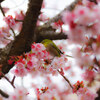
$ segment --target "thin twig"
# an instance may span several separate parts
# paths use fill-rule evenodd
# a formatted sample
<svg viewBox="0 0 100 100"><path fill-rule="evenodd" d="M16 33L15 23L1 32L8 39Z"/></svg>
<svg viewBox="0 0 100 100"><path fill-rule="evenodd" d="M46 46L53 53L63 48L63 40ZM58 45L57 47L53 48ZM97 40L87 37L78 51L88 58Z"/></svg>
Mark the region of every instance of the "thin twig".
<svg viewBox="0 0 100 100"><path fill-rule="evenodd" d="M15 19L15 21L19 22L23 22L23 20Z"/></svg>
<svg viewBox="0 0 100 100"><path fill-rule="evenodd" d="M11 82L14 86L14 82L16 77L14 76Z"/></svg>
<svg viewBox="0 0 100 100"><path fill-rule="evenodd" d="M59 70L57 70L62 77L66 80L72 89L73 89L73 87L68 79L62 74L61 74Z"/></svg>
<svg viewBox="0 0 100 100"><path fill-rule="evenodd" d="M8 98L9 96L9 95L0 89L0 93L3 97Z"/></svg>
<svg viewBox="0 0 100 100"><path fill-rule="evenodd" d="M5 75L1 72L4 78L11 84L14 89L15 87L13 83L15 82L9 80Z"/></svg>
<svg viewBox="0 0 100 100"><path fill-rule="evenodd" d="M1 5L1 2L0 4L0 9L3 15L4 17L5 15L5 14Z"/></svg>
<svg viewBox="0 0 100 100"><path fill-rule="evenodd" d="M13 32L14 38L15 40L16 34L13 29L14 28L12 28L9 26L12 32Z"/></svg>
<svg viewBox="0 0 100 100"><path fill-rule="evenodd" d="M65 53L65 56L72 58L75 58L73 56L67 55Z"/></svg>

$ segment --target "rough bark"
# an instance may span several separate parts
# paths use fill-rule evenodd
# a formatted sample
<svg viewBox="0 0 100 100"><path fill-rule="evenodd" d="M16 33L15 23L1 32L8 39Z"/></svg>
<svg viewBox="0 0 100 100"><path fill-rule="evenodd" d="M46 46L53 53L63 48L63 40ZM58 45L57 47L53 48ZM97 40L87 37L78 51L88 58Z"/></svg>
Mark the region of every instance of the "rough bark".
<svg viewBox="0 0 100 100"><path fill-rule="evenodd" d="M48 34L50 30L51 31L53 32L51 33L55 33L54 29L50 26L52 22L59 21L57 20L61 19L61 13L63 13L66 9L70 10L74 9L75 5L80 1L82 0L77 0L74 2L69 6L65 9L59 14L55 17L50 20L42 26L37 28L39 29L37 31L36 33L35 29L38 16L40 13L40 11L42 3L43 0L29 0L29 6L24 20L22 29L20 33L15 39L14 41L13 41L9 44L4 49L0 50L0 54L1 54L0 56L1 60L0 58L0 63L2 66L2 72L5 74L13 67L13 63L12 65L8 65L7 59L8 60L10 56L19 55L24 54L22 53L30 51L30 48L33 41L37 41L37 42L41 40L38 40L42 37L43 39L47 38L52 39L63 39L64 37L64 40L67 36L63 34L58 34L60 35L56 34ZM48 32L46 33L45 31L47 30ZM43 34L43 32L44 31L45 34ZM44 30L42 31L40 30ZM34 34L35 33L37 34ZM51 37L48 37L49 36ZM55 37L52 37L53 36Z"/></svg>
<svg viewBox="0 0 100 100"><path fill-rule="evenodd" d="M24 20L22 29L20 33L15 39L15 40L10 43L11 44L7 44L11 46L11 49L10 47L8 52L7 47L6 48L7 52L4 50L5 48L1 50L0 51L0 58L4 58L2 59L0 59L0 64L2 64L2 71L5 75L13 66L13 63L12 65L8 65L8 62L7 62L10 56L19 55L23 54L24 52L28 52L30 49L32 42L33 42L34 32L36 25L37 20L40 13L40 11L43 0L29 0L29 4L27 12Z"/></svg>

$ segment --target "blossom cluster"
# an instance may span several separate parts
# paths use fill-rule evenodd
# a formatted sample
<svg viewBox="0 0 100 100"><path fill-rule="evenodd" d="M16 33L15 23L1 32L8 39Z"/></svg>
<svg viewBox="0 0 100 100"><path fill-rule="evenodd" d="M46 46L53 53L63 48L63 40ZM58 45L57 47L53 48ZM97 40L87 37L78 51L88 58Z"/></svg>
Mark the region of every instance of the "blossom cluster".
<svg viewBox="0 0 100 100"><path fill-rule="evenodd" d="M62 20L58 20L58 21L51 24L54 29L59 29L61 33L63 31L62 26L64 24Z"/></svg>
<svg viewBox="0 0 100 100"><path fill-rule="evenodd" d="M83 81L79 82L81 81L76 81L78 82L74 84L73 87L73 93L77 92L79 89L84 87Z"/></svg>
<svg viewBox="0 0 100 100"><path fill-rule="evenodd" d="M46 89L44 93L41 89L42 93L41 94L39 89L37 89L37 99L44 100L54 100L59 99L59 95L57 93L56 94L54 89L52 89L52 90L47 88Z"/></svg>
<svg viewBox="0 0 100 100"><path fill-rule="evenodd" d="M96 75L96 73L92 70L87 69L82 75L84 79L85 80L90 82L90 83L95 79Z"/></svg>
<svg viewBox="0 0 100 100"><path fill-rule="evenodd" d="M16 74L15 75L23 77L24 76L28 73L32 73L31 74L35 72L39 73L37 72L48 73L57 74L57 69L60 69L64 67L67 60L67 58L64 58L66 57L62 55L61 57L54 57L54 58L49 54L50 53L46 51L46 49L43 44L39 43L33 43L31 47L31 51L28 53L24 54L24 58L23 56L14 58L15 57L11 57L15 59L14 60L17 58L20 58L15 61L15 64L16 68L12 71ZM13 60L14 59L10 59L8 60L9 64L12 64Z"/></svg>
<svg viewBox="0 0 100 100"><path fill-rule="evenodd" d="M6 25L3 27L0 28L0 44L4 45L4 46L7 45L13 38L12 38L13 35L12 34L10 30L13 30L14 31L14 33L17 33L15 31L20 31L22 27L22 21L23 21L25 15L24 14L23 11L20 11L20 13L15 12L15 18L12 15L9 15L4 17L4 20L6 22ZM21 21L21 22L20 21ZM15 35L16 35L16 34Z"/></svg>
<svg viewBox="0 0 100 100"><path fill-rule="evenodd" d="M95 99L97 96L97 94L92 92L92 91L86 88L81 88L77 91L78 99L81 100L95 100Z"/></svg>
<svg viewBox="0 0 100 100"><path fill-rule="evenodd" d="M5 20L5 21L9 27L13 27L15 25L15 21L13 17L10 15L9 15L3 19Z"/></svg>
<svg viewBox="0 0 100 100"><path fill-rule="evenodd" d="M99 13L100 6L95 4L92 2L94 5L91 7L88 6L83 3L86 1L88 2L86 3L90 2L88 3L92 3L88 0L82 0L82 4L80 5L81 4L76 5L75 9L74 10L70 12L71 11L65 11L67 12L63 13L63 22L69 26L69 33L68 31L69 35L68 33L69 39L70 39L77 43L86 43L92 36L94 39L94 35L95 37L98 36L100 33L100 29L99 27L100 23L99 19L100 21L100 11ZM88 36L88 40L87 38Z"/></svg>
<svg viewBox="0 0 100 100"><path fill-rule="evenodd" d="M6 16L8 17L4 17L4 21L5 21L9 29L10 28L11 28L15 30L20 31L22 26L22 21L23 23L24 17L25 15L23 11L22 10L18 13L19 12L15 12L15 18L11 15Z"/></svg>
<svg viewBox="0 0 100 100"><path fill-rule="evenodd" d="M94 93L88 89L89 88L84 87L83 81L79 82L81 81L76 81L78 82L74 84L73 87L73 92L77 94L78 96L78 100L93 100L98 96L96 95L98 94Z"/></svg>
<svg viewBox="0 0 100 100"><path fill-rule="evenodd" d="M40 88L36 88L36 92L37 100L39 99L44 100L66 100L67 96L70 95L71 91L70 88L64 88L67 86L63 86L63 88L61 89L59 88L59 84L55 84L54 81L53 83L51 79L48 80L48 78L45 84L48 86Z"/></svg>
<svg viewBox="0 0 100 100"><path fill-rule="evenodd" d="M91 66L93 66L94 70L95 69L95 65L98 66L100 65L99 63L100 59L99 59L98 55L100 55L100 27L99 29L100 21L100 11L99 13L100 7L99 5L100 1L98 0L94 1L88 0L82 0L82 2L76 5L74 9L71 11L65 11L62 16L63 16L63 23L64 21L65 25L68 25L69 26L69 30L65 33L67 34L70 41L72 41L73 44L77 43L80 47L77 48L77 45L76 47L77 49L75 50L74 48L73 56L74 56L77 63L81 68L87 67L87 69ZM100 72L100 68L98 67L99 70L97 71ZM96 61L94 60L96 57ZM91 70L93 70L92 68Z"/></svg>
<svg viewBox="0 0 100 100"><path fill-rule="evenodd" d="M1 45L5 45L9 43L10 41L9 37L11 36L10 31L9 33L9 28L7 27L3 27L1 28L0 29L0 43Z"/></svg>
<svg viewBox="0 0 100 100"><path fill-rule="evenodd" d="M26 88L22 87L16 87L18 88L14 89L14 92L10 94L9 98L6 100L29 100L28 95L29 94Z"/></svg>

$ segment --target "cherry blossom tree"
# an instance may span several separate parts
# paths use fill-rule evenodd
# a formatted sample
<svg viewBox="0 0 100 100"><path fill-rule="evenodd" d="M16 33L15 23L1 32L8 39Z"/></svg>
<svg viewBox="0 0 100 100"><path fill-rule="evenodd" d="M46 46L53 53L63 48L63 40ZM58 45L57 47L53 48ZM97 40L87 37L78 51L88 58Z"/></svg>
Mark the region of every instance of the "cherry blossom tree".
<svg viewBox="0 0 100 100"><path fill-rule="evenodd" d="M13 88L13 92L9 93L7 91L0 89L0 100L100 100L100 56L100 28L99 29L100 21L100 0L76 0L54 17L52 18L47 17L42 10L47 7L46 6L45 0L29 0L28 5L27 11L25 12L21 10L17 12L14 12L14 16L12 15L5 15L10 9L6 7L6 8L2 6L2 3L7 1L5 0L0 0L0 9L3 16L3 20L6 24L0 28L0 45L4 46L0 50L0 80L5 79L10 83ZM63 53L60 57L52 56L41 42L41 41L45 39L49 39L53 41ZM16 78L20 76L22 80L25 76L29 75L32 79L36 79L38 83L33 83L31 83L31 89L33 89L33 94L31 94L34 98L30 97L30 91L24 86L18 86L15 82ZM80 75L81 81L74 77L77 74L73 69L81 70ZM10 73L14 74L12 80L5 74ZM72 82L70 79L73 78L73 76L75 81ZM43 81L38 82L40 77ZM70 73L68 77L66 73ZM71 48L69 53L68 48ZM57 82L59 79L60 78L60 82ZM54 76L57 79L53 79Z"/></svg>

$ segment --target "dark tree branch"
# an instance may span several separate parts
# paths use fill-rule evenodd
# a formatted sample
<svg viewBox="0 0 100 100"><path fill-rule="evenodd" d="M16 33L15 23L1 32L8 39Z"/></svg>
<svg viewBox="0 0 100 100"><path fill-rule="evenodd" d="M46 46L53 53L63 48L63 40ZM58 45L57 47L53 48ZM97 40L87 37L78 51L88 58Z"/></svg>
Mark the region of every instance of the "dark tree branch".
<svg viewBox="0 0 100 100"><path fill-rule="evenodd" d="M7 60L8 60L10 56L19 55L24 54L22 53L30 51L30 48L33 41L34 41L34 42L38 40L38 42L41 36L44 40L45 38L54 39L60 39L64 38L64 40L67 36L63 34L56 35L58 34L56 33L57 34L52 34L52 37L51 34L46 34L50 31L53 33L55 33L55 30L51 27L51 23L59 20L60 18L61 20L61 16L64 11L68 9L69 10L70 10L74 9L75 5L80 1L82 0L75 0L75 2L74 2L63 11L55 17L48 22L43 25L44 26L38 27L38 32L34 32L36 25L37 20L40 13L40 11L42 3L43 0L29 0L29 6L24 20L22 29L20 33L15 39L15 41L13 41L9 44L2 50L0 50L0 63L3 67L2 66L2 71L5 75L14 65L15 64L9 65L8 66ZM44 32L47 30L48 32ZM48 37L49 35L50 37L50 38ZM7 47L11 46L10 47L10 48ZM39 31L42 30L44 31ZM37 34L34 34L35 33ZM38 39L35 39L36 38Z"/></svg>
<svg viewBox="0 0 100 100"><path fill-rule="evenodd" d="M0 4L1 3L5 0L0 0Z"/></svg>
<svg viewBox="0 0 100 100"><path fill-rule="evenodd" d="M56 33L56 32L55 33L51 31L50 33L48 32L48 33L40 34L40 38L37 38L38 39L37 41L41 42L43 39L58 40L60 39L61 40L61 39L66 39L68 38L67 35L65 33ZM51 33L51 34L50 34Z"/></svg>
<svg viewBox="0 0 100 100"><path fill-rule="evenodd" d="M61 33L57 33L56 30L51 27L47 29L45 29L45 30L41 28L40 30L39 28L35 31L36 37L33 37L36 39L33 39L37 42L40 42L44 39L57 40L61 39L59 40L63 39L67 39L68 38L66 34L62 32ZM51 30L50 31L50 29L51 29Z"/></svg>
<svg viewBox="0 0 100 100"><path fill-rule="evenodd" d="M94 100L100 100L100 88L97 93L98 95L98 97Z"/></svg>
<svg viewBox="0 0 100 100"><path fill-rule="evenodd" d="M42 3L43 0L29 0L29 6L24 20L22 29L19 35L16 37L14 42L12 42L12 46L10 50L9 49L9 53L7 49L7 53L4 52L5 50L2 51L1 49L1 53L0 58L2 57L4 59L1 59L0 64L2 64L3 68L2 66L2 72L5 74L12 68L14 64L10 65L9 66L7 60L8 60L10 56L19 55L23 54L24 52L28 52L30 49L32 42L33 42L34 32L35 29L38 16L39 16ZM1 56L2 55L4 56Z"/></svg>
<svg viewBox="0 0 100 100"><path fill-rule="evenodd" d="M11 81L1 72L4 78L10 83L13 88L15 88L14 84L12 83L14 83L13 80ZM14 77L14 79L15 79L15 78Z"/></svg>
<svg viewBox="0 0 100 100"><path fill-rule="evenodd" d="M61 34L58 34L61 36L57 36L59 35L55 32L55 29L52 28L51 23L57 22L58 20L62 20L62 14L67 10L71 11L75 8L77 4L81 2L83 0L76 0L73 2L62 11L57 15L51 19L46 23L43 25L39 27L38 26L35 32L35 37L33 38L38 39L35 41L40 42L40 40L45 39L47 38L52 40L53 38L53 40L62 39L67 39L67 34L66 36L63 32L62 36Z"/></svg>
<svg viewBox="0 0 100 100"><path fill-rule="evenodd" d="M36 28L36 24L38 17L39 16L42 3L43 0L30 0L29 7L27 12L22 26L23 26L21 32L20 31L20 35L17 36L13 44L13 48L12 46L11 50L9 54L10 56L15 55L20 55L25 52L28 52L30 49L31 45L34 40L33 41L35 26Z"/></svg>
<svg viewBox="0 0 100 100"><path fill-rule="evenodd" d="M3 97L8 98L10 96L8 94L4 92L0 89L0 93Z"/></svg>
<svg viewBox="0 0 100 100"><path fill-rule="evenodd" d="M1 2L0 4L0 9L3 15L4 17L5 15L5 14L1 5Z"/></svg>

